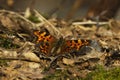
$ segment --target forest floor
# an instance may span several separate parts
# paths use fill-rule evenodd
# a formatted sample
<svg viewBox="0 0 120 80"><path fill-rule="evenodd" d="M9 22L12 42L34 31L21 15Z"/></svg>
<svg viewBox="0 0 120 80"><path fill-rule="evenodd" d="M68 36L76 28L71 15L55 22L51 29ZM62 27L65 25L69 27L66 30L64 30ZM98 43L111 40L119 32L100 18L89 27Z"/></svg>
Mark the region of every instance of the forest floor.
<svg viewBox="0 0 120 80"><path fill-rule="evenodd" d="M119 69L120 63L120 21L119 21L112 19L108 20L110 21L103 22L99 22L87 20L82 20L67 22L63 20L59 20L54 18L48 19L44 18L41 14L34 10L34 14L29 16L29 12L22 13L18 13L10 11L2 10L0 10L0 80L114 80L119 80L120 78L120 67Z"/></svg>

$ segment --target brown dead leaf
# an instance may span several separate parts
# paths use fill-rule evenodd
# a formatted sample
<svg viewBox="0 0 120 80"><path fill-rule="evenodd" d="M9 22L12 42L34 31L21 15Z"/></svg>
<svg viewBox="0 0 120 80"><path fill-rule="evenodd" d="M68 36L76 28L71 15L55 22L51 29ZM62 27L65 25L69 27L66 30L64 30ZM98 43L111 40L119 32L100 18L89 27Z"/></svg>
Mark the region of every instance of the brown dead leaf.
<svg viewBox="0 0 120 80"><path fill-rule="evenodd" d="M95 26L89 27L85 27L80 25L79 26L75 26L75 28L85 31L94 31L98 28Z"/></svg>
<svg viewBox="0 0 120 80"><path fill-rule="evenodd" d="M112 20L109 22L109 25L112 31L118 34L120 33L120 21Z"/></svg>
<svg viewBox="0 0 120 80"><path fill-rule="evenodd" d="M35 69L35 68L39 68L40 66L40 64L39 63L35 63L31 62L30 64L29 62L29 67Z"/></svg>
<svg viewBox="0 0 120 80"><path fill-rule="evenodd" d="M13 58L17 57L17 52L14 50L9 50L1 48L0 49L0 57L12 57Z"/></svg>
<svg viewBox="0 0 120 80"><path fill-rule="evenodd" d="M99 40L100 44L105 45L103 46L108 45L105 41Z"/></svg>
<svg viewBox="0 0 120 80"><path fill-rule="evenodd" d="M64 64L69 65L73 65L74 64L74 60L72 59L63 58L62 60Z"/></svg>
<svg viewBox="0 0 120 80"><path fill-rule="evenodd" d="M31 80L37 80L41 79L46 75L44 75L39 71L31 71L29 70L27 71L23 70L25 71L20 71L20 72L23 76L27 77Z"/></svg>
<svg viewBox="0 0 120 80"><path fill-rule="evenodd" d="M35 55L36 54L29 51L27 52L22 54L22 56L23 56L27 59L33 61L39 62L41 60Z"/></svg>
<svg viewBox="0 0 120 80"><path fill-rule="evenodd" d="M3 15L1 15L0 18L2 20L0 20L3 26L10 30L19 30L21 28L17 26L20 26L17 24L18 23L13 20L11 20L7 15L7 17Z"/></svg>

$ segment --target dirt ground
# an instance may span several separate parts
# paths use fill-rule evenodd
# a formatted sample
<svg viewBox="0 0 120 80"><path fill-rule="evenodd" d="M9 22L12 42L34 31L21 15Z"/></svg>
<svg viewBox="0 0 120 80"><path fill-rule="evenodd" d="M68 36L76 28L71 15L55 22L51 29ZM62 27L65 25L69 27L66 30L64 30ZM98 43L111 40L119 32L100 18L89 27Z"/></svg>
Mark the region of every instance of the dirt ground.
<svg viewBox="0 0 120 80"><path fill-rule="evenodd" d="M2 10L0 10L0 79L3 80L42 80L40 79L47 80L53 80L52 78L50 79L50 77L46 78L47 76L56 74L56 76L60 76L59 80L77 80L81 78L85 78L88 73L93 71L95 70L97 65L101 65L105 67L105 69L109 69L115 67L119 67L120 65L120 21L119 21L112 19L108 20L110 21L103 22L99 22L87 20L81 20L69 22L63 21L65 20L51 19L46 19L39 13L35 10L34 12L35 14L36 15L27 17L27 13L23 14L10 11ZM40 33L46 31L46 33L41 39L41 37ZM39 30L39 36L34 33ZM69 50L67 52L66 47L67 46ZM53 37L47 38L45 37L49 37L49 35ZM43 51L49 51L45 54L44 55L45 52ZM49 40L46 43L45 40ZM71 42L68 45L67 42ZM52 41L50 43L50 40L54 40ZM75 47L70 47L70 46L74 46ZM50 47L51 48L46 48L46 47Z"/></svg>

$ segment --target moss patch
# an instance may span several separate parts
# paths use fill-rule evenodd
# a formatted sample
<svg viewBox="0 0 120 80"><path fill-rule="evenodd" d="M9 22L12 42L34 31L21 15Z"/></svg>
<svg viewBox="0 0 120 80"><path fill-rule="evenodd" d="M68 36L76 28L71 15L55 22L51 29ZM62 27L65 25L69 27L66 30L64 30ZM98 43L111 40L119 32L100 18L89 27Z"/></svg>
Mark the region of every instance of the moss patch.
<svg viewBox="0 0 120 80"><path fill-rule="evenodd" d="M20 47L17 45L12 43L12 40L8 38L4 38L0 37L0 47L6 48L7 49L16 48Z"/></svg>
<svg viewBox="0 0 120 80"><path fill-rule="evenodd" d="M117 67L109 70L104 70L106 69L101 66L97 66L96 70L88 74L88 76L84 79L82 80L119 80L120 78L120 68Z"/></svg>

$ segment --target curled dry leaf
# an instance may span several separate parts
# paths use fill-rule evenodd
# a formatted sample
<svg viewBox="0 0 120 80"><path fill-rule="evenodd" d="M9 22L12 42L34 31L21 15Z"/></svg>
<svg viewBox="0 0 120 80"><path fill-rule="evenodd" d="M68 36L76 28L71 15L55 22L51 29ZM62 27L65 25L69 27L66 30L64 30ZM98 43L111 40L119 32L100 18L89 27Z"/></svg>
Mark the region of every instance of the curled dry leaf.
<svg viewBox="0 0 120 80"><path fill-rule="evenodd" d="M0 21L4 27L5 27L9 30L19 30L20 28L16 21L15 20L11 20L10 17L7 16L7 17L3 15L0 16L1 20Z"/></svg>
<svg viewBox="0 0 120 80"><path fill-rule="evenodd" d="M98 28L96 26L88 27L83 26L79 25L80 26L75 26L76 29L79 29L85 31L94 31Z"/></svg>
<svg viewBox="0 0 120 80"><path fill-rule="evenodd" d="M74 64L74 60L72 59L63 58L62 60L64 64L69 65L73 65Z"/></svg>
<svg viewBox="0 0 120 80"><path fill-rule="evenodd" d="M35 69L35 68L39 68L40 66L40 64L31 62L30 64L29 62L29 67Z"/></svg>
<svg viewBox="0 0 120 80"><path fill-rule="evenodd" d="M17 52L13 50L7 50L0 48L0 57L13 57L13 58L17 57Z"/></svg>
<svg viewBox="0 0 120 80"><path fill-rule="evenodd" d="M111 65L114 66L120 67L120 60L114 60L110 62L114 64Z"/></svg>
<svg viewBox="0 0 120 80"><path fill-rule="evenodd" d="M41 72L39 71L21 71L22 74L25 74L23 75L27 77L31 80L38 80L42 79L45 75L41 74ZM24 78L23 80L25 80Z"/></svg>
<svg viewBox="0 0 120 80"><path fill-rule="evenodd" d="M97 57L99 60L104 53L102 53L98 51L96 51L93 47L91 51L86 54L88 55L79 56L79 59L82 59L86 61L87 60L94 58L96 59Z"/></svg>
<svg viewBox="0 0 120 80"><path fill-rule="evenodd" d="M35 53L29 51L27 52L22 54L22 56L23 56L27 59L32 61L39 62L40 61L39 57L36 56Z"/></svg>
<svg viewBox="0 0 120 80"><path fill-rule="evenodd" d="M99 40L100 44L105 45L103 46L108 45L105 41Z"/></svg>
<svg viewBox="0 0 120 80"><path fill-rule="evenodd" d="M120 33L119 29L120 31L120 21L112 20L110 20L109 23L109 25L113 32L118 33L116 34Z"/></svg>

